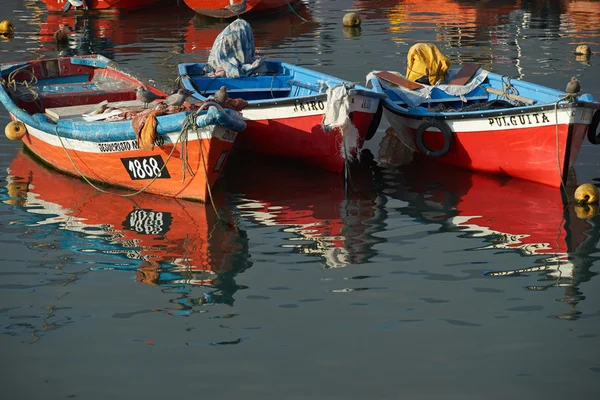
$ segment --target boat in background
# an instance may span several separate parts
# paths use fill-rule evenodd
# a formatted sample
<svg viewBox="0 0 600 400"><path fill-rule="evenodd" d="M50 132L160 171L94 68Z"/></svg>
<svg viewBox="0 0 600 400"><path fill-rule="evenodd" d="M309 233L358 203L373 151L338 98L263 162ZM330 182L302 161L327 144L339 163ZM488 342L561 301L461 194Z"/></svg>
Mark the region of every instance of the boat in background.
<svg viewBox="0 0 600 400"><path fill-rule="evenodd" d="M195 105L187 103L179 107L167 107L144 109L144 103L136 99L136 88L144 87L158 97L166 94L118 67L115 63L100 55L66 57L0 65L0 75L3 80L0 86L0 99L13 120L5 130L9 139L20 140L34 154L48 164L61 171L90 181L168 196L206 201L226 161L238 131L244 130L245 124L238 111L224 108L214 103Z"/></svg>
<svg viewBox="0 0 600 400"><path fill-rule="evenodd" d="M490 72L475 64L465 64L449 69L446 79L433 85L416 82L392 71L374 71L368 75L368 82L373 89L388 96L382 102L384 114L400 140L410 149L442 163L485 172L508 175L556 187L566 182L569 169L574 164L586 135L593 144L600 144L600 133L598 129L600 118L600 104L589 94L572 94Z"/></svg>
<svg viewBox="0 0 600 400"><path fill-rule="evenodd" d="M207 63L182 63L177 67L183 87L193 92L193 97L200 101L206 101L224 87L228 95L245 100L244 116L247 126L243 136L239 137L235 144L236 148L302 162L336 173L341 173L346 165L358 157L364 142L373 136L380 122L381 110L379 103L384 94L333 76L281 61L265 60L255 57L254 41L251 27L244 19L237 19L226 27L216 38Z"/></svg>
<svg viewBox="0 0 600 400"><path fill-rule="evenodd" d="M233 279L235 275L252 266L248 253L248 242L245 232L240 230L232 212L227 207L222 193L216 194L214 199L219 215L212 208L197 202L191 202L143 193L131 198L109 193L100 193L83 181L63 174L58 174L40 163L24 150L18 152L9 165L6 188L1 197L4 203L26 211L30 216L22 221L42 229L63 231L63 248L78 253L82 251L121 257L125 259L106 267L101 263L91 271L108 270L118 270L136 276L137 282L162 287L165 292L170 288L181 296L172 312L180 313L193 307L208 303L232 303L232 297L237 287ZM213 290L198 298L187 297L181 287L186 285L202 286Z"/></svg>
<svg viewBox="0 0 600 400"><path fill-rule="evenodd" d="M81 0L77 1L63 0L41 0L46 6L49 12L103 12L116 13L124 11L131 11L143 8L152 7L165 0ZM69 9L65 10L66 6Z"/></svg>
<svg viewBox="0 0 600 400"><path fill-rule="evenodd" d="M247 14L260 15L262 16L288 8L292 11L295 6L302 0L182 0L193 10L199 14L215 18L232 18ZM246 3L245 7L240 7L241 11L235 13L235 8L230 9L230 6L241 4L244 1Z"/></svg>

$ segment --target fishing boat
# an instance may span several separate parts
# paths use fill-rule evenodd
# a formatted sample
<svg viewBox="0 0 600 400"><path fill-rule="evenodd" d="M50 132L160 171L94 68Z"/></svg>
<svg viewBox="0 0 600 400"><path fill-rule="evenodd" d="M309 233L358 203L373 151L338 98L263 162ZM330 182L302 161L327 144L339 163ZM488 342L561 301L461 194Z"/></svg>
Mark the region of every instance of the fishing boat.
<svg viewBox="0 0 600 400"><path fill-rule="evenodd" d="M49 12L106 12L117 13L123 11L130 11L150 7L164 0L41 0L45 4Z"/></svg>
<svg viewBox="0 0 600 400"><path fill-rule="evenodd" d="M66 57L0 65L0 99L13 120L4 131L10 139L21 140L26 148L46 163L63 172L80 177L93 185L99 183L123 187L135 191L203 201L208 199L210 188L216 181L226 161L238 132L244 129L245 124L238 111L224 108L213 102L199 105L186 103L178 107L149 106L136 98L136 88L144 87L157 97L166 97L165 93L141 80L103 56L92 55L77 57Z"/></svg>
<svg viewBox="0 0 600 400"><path fill-rule="evenodd" d="M341 173L347 163L357 158L364 142L374 134L379 124L381 113L379 102L385 95L333 76L281 61L267 60L255 56L253 35L249 23L239 18L226 27L216 38L206 63L183 63L178 66L181 82L185 88L193 92L193 97L200 101L205 101L214 96L225 86L228 95L245 100L244 116L247 126L243 136L239 137L233 145L237 148L310 164L335 173Z"/></svg>
<svg viewBox="0 0 600 400"><path fill-rule="evenodd" d="M266 13L272 13L287 8L291 9L301 2L300 0L184 0L187 6L199 14L215 18L231 18L246 14L263 15Z"/></svg>
<svg viewBox="0 0 600 400"><path fill-rule="evenodd" d="M385 116L398 137L406 147L431 159L443 163L485 172L504 174L557 187L566 181L569 168L574 164L586 135L593 144L600 144L598 125L600 118L600 104L590 94L570 93L487 71L477 64L464 64L455 67L451 66L435 84L427 79L410 79L395 71L372 71L367 77L368 85L377 91L388 96L382 102Z"/></svg>
<svg viewBox="0 0 600 400"><path fill-rule="evenodd" d="M62 248L79 254L83 251L116 258L120 261L104 267L102 262L90 270L94 274L104 271L119 271L136 279L139 283L176 289L185 285L190 285L214 288L216 293L207 292L199 298L187 297L176 303L169 295L169 301L177 306L171 312L182 313L194 306L209 303L230 302L236 286L233 280L236 274L252 266L249 259L247 238L244 231L239 228L232 211L227 206L221 193L214 196L218 213L203 204L143 193L131 199L116 194L98 192L82 180L63 174L57 174L30 155L26 149L18 152L8 167L4 191L0 195L0 199L4 204L14 207L17 215L27 213L19 218L22 223L33 226L45 235L58 233L61 237Z"/></svg>

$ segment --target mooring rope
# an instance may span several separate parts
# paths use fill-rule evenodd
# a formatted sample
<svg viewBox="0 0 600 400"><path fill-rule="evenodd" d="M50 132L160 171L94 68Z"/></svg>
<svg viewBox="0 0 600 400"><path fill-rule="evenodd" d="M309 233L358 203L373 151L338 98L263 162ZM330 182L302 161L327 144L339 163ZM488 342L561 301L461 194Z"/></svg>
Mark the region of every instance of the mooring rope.
<svg viewBox="0 0 600 400"><path fill-rule="evenodd" d="M303 21L306 22L310 22L298 14L291 4L289 0L286 0L286 2L288 5L291 11Z"/></svg>

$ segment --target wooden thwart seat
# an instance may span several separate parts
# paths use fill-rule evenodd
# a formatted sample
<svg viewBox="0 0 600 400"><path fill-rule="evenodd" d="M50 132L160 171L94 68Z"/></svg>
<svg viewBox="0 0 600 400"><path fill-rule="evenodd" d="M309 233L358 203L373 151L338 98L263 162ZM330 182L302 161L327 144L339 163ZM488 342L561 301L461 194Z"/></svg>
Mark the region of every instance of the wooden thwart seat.
<svg viewBox="0 0 600 400"><path fill-rule="evenodd" d="M375 77L376 76L381 79L396 85L398 86L402 86L410 90L423 89L424 85L418 83L407 79L401 76L395 74L388 71L382 71L375 73Z"/></svg>
<svg viewBox="0 0 600 400"><path fill-rule="evenodd" d="M451 80L446 84L451 85L463 85L467 83L474 75L480 67L480 64L471 63L467 63L462 65L462 67Z"/></svg>
<svg viewBox="0 0 600 400"><path fill-rule="evenodd" d="M48 117L54 121L61 119L67 118L82 117L82 114L91 112L97 108L98 108L101 103L97 104L90 104L71 106L62 107L46 108L45 113ZM145 104L138 100L131 100L127 101L111 102L106 105L116 108L131 110L142 110Z"/></svg>

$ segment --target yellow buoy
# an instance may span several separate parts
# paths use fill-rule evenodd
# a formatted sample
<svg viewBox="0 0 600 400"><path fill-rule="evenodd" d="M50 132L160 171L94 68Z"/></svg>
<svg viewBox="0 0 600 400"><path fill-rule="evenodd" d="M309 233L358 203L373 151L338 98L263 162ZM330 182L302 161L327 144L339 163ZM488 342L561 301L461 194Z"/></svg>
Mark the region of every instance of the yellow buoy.
<svg viewBox="0 0 600 400"><path fill-rule="evenodd" d="M589 205L581 206L577 205L574 207L577 217L581 219L587 219L595 216L598 215L598 205L594 204L593 205Z"/></svg>
<svg viewBox="0 0 600 400"><path fill-rule="evenodd" d="M25 124L19 121L12 121L8 123L5 129L5 134L9 140L19 140L23 138L27 131Z"/></svg>
<svg viewBox="0 0 600 400"><path fill-rule="evenodd" d="M357 13L348 13L344 15L343 20L343 25L346 27L359 27L361 24L361 18L359 14Z"/></svg>
<svg viewBox="0 0 600 400"><path fill-rule="evenodd" d="M14 32L14 26L12 22L8 20L4 20L0 22L0 34L10 35L11 34Z"/></svg>
<svg viewBox="0 0 600 400"><path fill-rule="evenodd" d="M576 56L577 55L583 55L588 56L591 54L591 50L589 46L587 45L578 45L575 51Z"/></svg>
<svg viewBox="0 0 600 400"><path fill-rule="evenodd" d="M599 190L595 185L588 183L579 186L576 190L574 195L575 201L579 204L594 204L599 202Z"/></svg>

